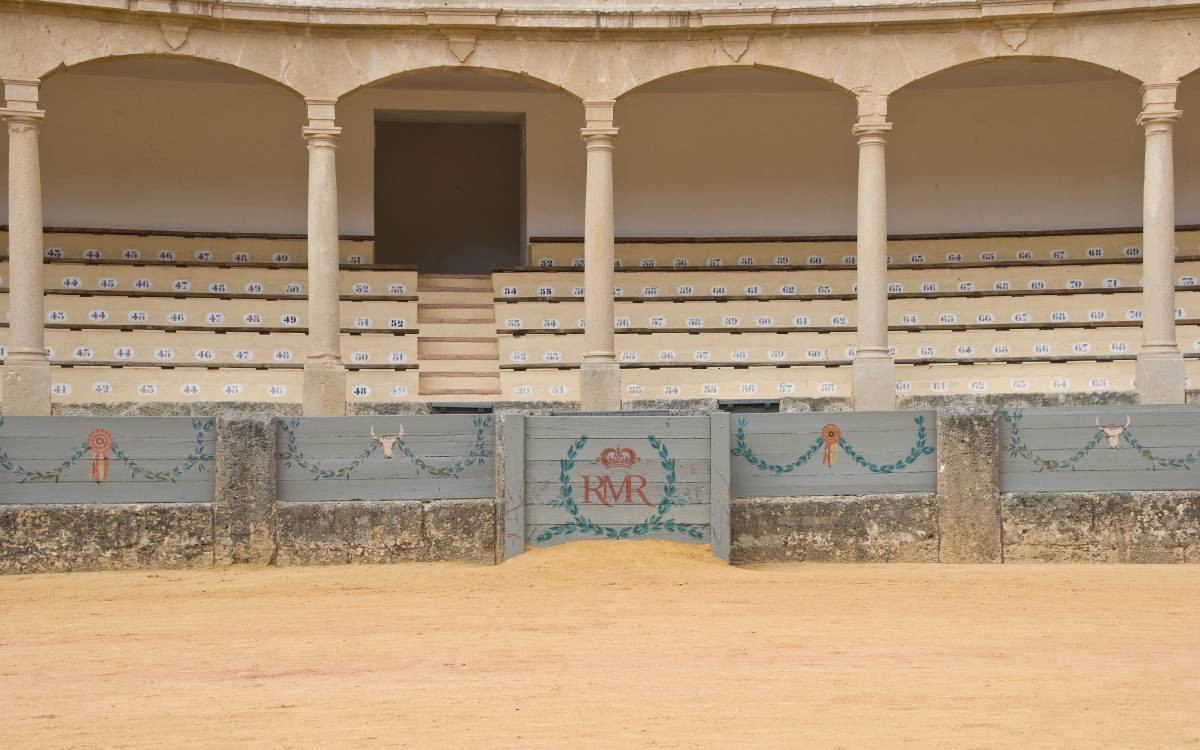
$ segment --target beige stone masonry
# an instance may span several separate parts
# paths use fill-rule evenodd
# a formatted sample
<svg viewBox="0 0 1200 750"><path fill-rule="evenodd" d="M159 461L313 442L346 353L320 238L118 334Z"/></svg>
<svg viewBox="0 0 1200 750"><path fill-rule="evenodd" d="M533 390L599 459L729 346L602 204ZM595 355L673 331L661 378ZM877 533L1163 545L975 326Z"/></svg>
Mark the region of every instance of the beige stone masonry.
<svg viewBox="0 0 1200 750"><path fill-rule="evenodd" d="M857 312L858 342L853 363L853 381L852 394L855 408L862 410L889 410L895 408L895 364L888 347L887 236L885 148L887 136L893 125L886 121L887 97L864 92L859 95L859 117L853 128L859 147L857 218Z"/></svg>
<svg viewBox="0 0 1200 750"><path fill-rule="evenodd" d="M1136 122L1145 128L1145 153L1143 207L1143 346L1138 358L1136 379L1140 401L1153 404L1184 404L1185 379L1183 359L1175 336L1175 284L1174 263L1176 254L1173 137L1174 125L1182 114L1176 107L1177 82L1145 84L1142 88L1143 108Z"/></svg>
<svg viewBox="0 0 1200 750"><path fill-rule="evenodd" d="M4 79L6 106L0 113L7 126L9 142L8 178L9 204L9 317L11 344L3 369L4 415L46 416L50 414L50 367L45 351L45 332L42 281L43 230L39 138L41 123L45 113L38 108L39 83L35 81Z"/></svg>
<svg viewBox="0 0 1200 750"><path fill-rule="evenodd" d="M581 131L587 154L585 200L584 250L585 272L585 348L582 358L580 380L581 408L590 411L620 409L619 373L615 355L613 282L615 256L613 174L613 153L618 130L613 125L614 101L586 101L585 106L585 126Z"/></svg>
<svg viewBox="0 0 1200 750"><path fill-rule="evenodd" d="M336 148L341 129L335 126L334 101L310 99L306 102L308 111L308 124L303 130L309 155L308 206L308 272L309 350L304 369L303 402L304 413L309 416L345 415L346 376L340 353L338 204L336 166Z"/></svg>

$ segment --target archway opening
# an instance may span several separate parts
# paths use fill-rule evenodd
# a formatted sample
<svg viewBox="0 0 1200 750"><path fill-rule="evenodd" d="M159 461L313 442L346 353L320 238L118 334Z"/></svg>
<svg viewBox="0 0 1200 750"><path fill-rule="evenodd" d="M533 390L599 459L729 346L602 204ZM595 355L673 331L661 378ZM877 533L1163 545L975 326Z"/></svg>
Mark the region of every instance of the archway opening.
<svg viewBox="0 0 1200 750"><path fill-rule="evenodd" d="M338 104L338 123L344 128L339 163L343 223L346 227L375 237L375 262L415 265L424 273L483 274L498 266L514 266L524 263L529 233L547 234L582 223L583 150L577 138L583 111L577 98L536 79L482 69L438 68L411 72L371 84L344 97Z"/></svg>
<svg viewBox="0 0 1200 750"><path fill-rule="evenodd" d="M855 118L855 100L849 93L827 82L797 72L758 67L731 66L693 70L652 81L620 97L615 120L620 132L616 150L616 210L618 235L633 237L774 237L852 234L854 230L856 147L850 130Z"/></svg>
<svg viewBox="0 0 1200 750"><path fill-rule="evenodd" d="M294 92L255 74L216 63L189 58L129 57L92 61L47 75L40 90L41 105L47 114L42 128L41 153L45 223L47 227L235 233L305 233L306 156L299 134L304 121L304 103ZM0 199L0 211L6 211L6 201Z"/></svg>
<svg viewBox="0 0 1200 750"><path fill-rule="evenodd" d="M889 101L889 119L895 124L888 145L890 231L901 234L960 233L1140 227L1143 135L1135 120L1140 108L1139 82L1120 73L1089 64L1059 59L1008 58L974 63L940 71L898 90Z"/></svg>

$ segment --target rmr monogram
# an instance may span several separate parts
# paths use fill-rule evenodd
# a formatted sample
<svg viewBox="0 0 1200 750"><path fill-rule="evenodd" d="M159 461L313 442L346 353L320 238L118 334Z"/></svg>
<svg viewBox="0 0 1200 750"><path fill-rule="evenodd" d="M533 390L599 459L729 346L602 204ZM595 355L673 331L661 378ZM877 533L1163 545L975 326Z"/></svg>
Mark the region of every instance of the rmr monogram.
<svg viewBox="0 0 1200 750"><path fill-rule="evenodd" d="M644 490L648 480L642 475L627 473L618 485L610 474L583 475L583 504L590 504L593 497L604 506L610 507L615 504L633 504L633 498L635 494L642 504L653 507L652 503L645 497ZM600 454L596 462L606 469L631 469L640 459L632 449L617 446L616 448L605 448Z"/></svg>

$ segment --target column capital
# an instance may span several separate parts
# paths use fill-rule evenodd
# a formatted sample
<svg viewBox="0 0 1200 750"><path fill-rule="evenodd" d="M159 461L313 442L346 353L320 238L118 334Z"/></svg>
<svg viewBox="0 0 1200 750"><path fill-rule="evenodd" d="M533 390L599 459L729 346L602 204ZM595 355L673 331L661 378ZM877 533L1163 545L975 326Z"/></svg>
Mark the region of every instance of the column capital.
<svg viewBox="0 0 1200 750"><path fill-rule="evenodd" d="M337 140L343 130L339 127L317 127L309 125L302 129L302 134L310 147L323 147L336 148L337 144Z"/></svg>
<svg viewBox="0 0 1200 750"><path fill-rule="evenodd" d="M36 130L40 128L41 123L45 116L45 112L41 110L16 109L9 107L0 109L0 119L7 123L10 130L15 131L32 129Z"/></svg>
<svg viewBox="0 0 1200 750"><path fill-rule="evenodd" d="M589 150L594 149L605 149L612 150L619 130L613 126L608 128L585 128L581 129L581 137L585 144L585 148Z"/></svg>
<svg viewBox="0 0 1200 750"><path fill-rule="evenodd" d="M852 127L852 131L860 146L871 144L883 144L892 128L892 123L873 118L862 118Z"/></svg>
<svg viewBox="0 0 1200 750"><path fill-rule="evenodd" d="M1137 118L1136 123L1147 128L1148 132L1170 127L1181 118L1182 113L1176 106L1176 95L1179 81L1170 82L1146 83L1141 86L1142 102L1142 109Z"/></svg>

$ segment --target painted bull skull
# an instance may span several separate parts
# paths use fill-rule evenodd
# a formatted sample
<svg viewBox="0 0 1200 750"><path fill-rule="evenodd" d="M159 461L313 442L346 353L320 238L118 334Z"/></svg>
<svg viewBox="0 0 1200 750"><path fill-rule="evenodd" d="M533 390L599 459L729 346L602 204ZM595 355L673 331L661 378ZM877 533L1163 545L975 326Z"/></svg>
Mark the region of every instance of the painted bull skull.
<svg viewBox="0 0 1200 750"><path fill-rule="evenodd" d="M393 458L393 451L395 443L404 435L404 427L402 425L397 432L392 434L376 435L372 424L370 432L372 438L379 443L385 458Z"/></svg>
<svg viewBox="0 0 1200 750"><path fill-rule="evenodd" d="M1124 425L1101 425L1098 416L1096 419L1096 424L1099 429L1105 436L1109 447L1113 449L1118 448L1120 440L1127 429L1131 424L1131 417L1126 415Z"/></svg>

